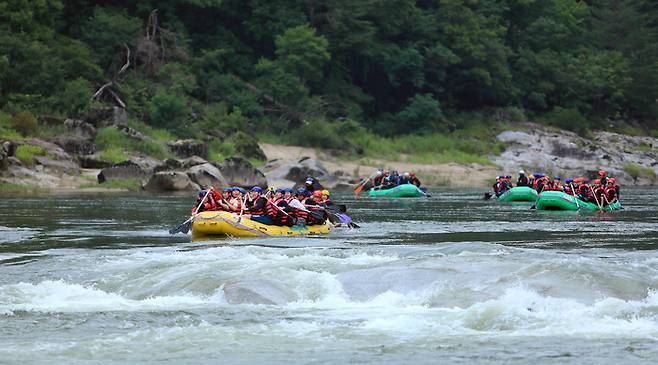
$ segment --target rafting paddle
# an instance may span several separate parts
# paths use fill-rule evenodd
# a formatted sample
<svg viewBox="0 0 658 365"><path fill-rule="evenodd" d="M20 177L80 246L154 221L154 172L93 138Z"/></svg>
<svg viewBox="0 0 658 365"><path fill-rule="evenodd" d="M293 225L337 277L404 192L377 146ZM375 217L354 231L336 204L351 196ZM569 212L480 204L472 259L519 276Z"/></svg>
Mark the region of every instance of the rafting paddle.
<svg viewBox="0 0 658 365"><path fill-rule="evenodd" d="M203 204L210 193L212 189L208 189L208 190L190 218L189 218L178 226L169 230L169 234L175 234L180 232L181 233L186 234L189 232L194 217L198 212L200 208Z"/></svg>

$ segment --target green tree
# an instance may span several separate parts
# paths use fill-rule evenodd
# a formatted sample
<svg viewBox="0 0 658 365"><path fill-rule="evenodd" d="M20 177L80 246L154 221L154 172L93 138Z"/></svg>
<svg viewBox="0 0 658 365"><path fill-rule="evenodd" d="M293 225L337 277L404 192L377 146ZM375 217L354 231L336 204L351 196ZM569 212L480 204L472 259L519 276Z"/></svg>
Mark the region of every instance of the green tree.
<svg viewBox="0 0 658 365"><path fill-rule="evenodd" d="M317 82L323 78L323 68L326 62L330 59L330 55L327 50L328 42L324 37L316 35L316 30L307 26L303 25L288 29L281 35L276 37L276 60L286 72L298 76L302 81Z"/></svg>

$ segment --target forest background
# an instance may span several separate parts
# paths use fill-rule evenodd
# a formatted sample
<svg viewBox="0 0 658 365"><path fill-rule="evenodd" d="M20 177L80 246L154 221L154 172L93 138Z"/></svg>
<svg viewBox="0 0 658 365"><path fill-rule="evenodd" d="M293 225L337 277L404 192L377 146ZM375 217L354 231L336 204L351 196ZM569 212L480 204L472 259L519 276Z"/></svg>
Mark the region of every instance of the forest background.
<svg viewBox="0 0 658 365"><path fill-rule="evenodd" d="M592 129L605 129L629 134L658 136L658 2L647 0L230 0L89 1L85 0L0 0L0 139L47 137L61 131L42 121L49 118L83 118L96 109L109 106L126 107L131 127L159 141L190 137L209 141L209 159L218 161L241 152L241 146L254 140L331 149L346 157L391 157L405 153L427 162L488 162L485 156L503 150L494 133L513 123L531 120L590 137ZM170 153L159 144L139 144L128 141L114 128L99 129L95 139L104 160L119 162L133 149L162 159Z"/></svg>

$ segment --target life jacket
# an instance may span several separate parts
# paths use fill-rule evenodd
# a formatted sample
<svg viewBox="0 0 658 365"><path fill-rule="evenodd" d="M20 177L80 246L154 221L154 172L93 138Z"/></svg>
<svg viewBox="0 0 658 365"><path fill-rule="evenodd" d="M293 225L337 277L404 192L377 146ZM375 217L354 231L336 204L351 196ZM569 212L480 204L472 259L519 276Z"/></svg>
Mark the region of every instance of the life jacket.
<svg viewBox="0 0 658 365"><path fill-rule="evenodd" d="M571 195L573 195L573 191L569 185L565 185L563 190L566 194Z"/></svg>
<svg viewBox="0 0 658 365"><path fill-rule="evenodd" d="M612 186L606 188L604 193L606 198L608 202L612 203L616 200L617 194L617 192L614 186Z"/></svg>
<svg viewBox="0 0 658 365"><path fill-rule="evenodd" d="M249 213L253 215L268 216L267 211L267 203L268 203L267 199L263 196L259 196L256 200L252 201L250 206L249 207ZM258 205L263 202L264 200L264 204L263 205L259 207Z"/></svg>
<svg viewBox="0 0 658 365"><path fill-rule="evenodd" d="M242 202L240 199L235 197L231 197L228 203L230 210L236 212L240 212L242 208Z"/></svg>
<svg viewBox="0 0 658 365"><path fill-rule="evenodd" d="M579 186L579 195L583 200L588 201L592 200L593 198L591 190L589 185L587 184L583 184Z"/></svg>

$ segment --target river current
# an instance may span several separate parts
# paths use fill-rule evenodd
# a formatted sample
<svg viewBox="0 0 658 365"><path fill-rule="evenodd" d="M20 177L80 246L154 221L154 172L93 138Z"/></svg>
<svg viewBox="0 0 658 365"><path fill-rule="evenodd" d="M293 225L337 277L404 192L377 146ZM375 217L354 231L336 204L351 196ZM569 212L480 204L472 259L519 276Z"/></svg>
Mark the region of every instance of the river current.
<svg viewBox="0 0 658 365"><path fill-rule="evenodd" d="M658 354L658 189L624 189L623 211L604 213L537 212L522 204L503 204L482 200L482 189L434 190L431 198L396 200L355 199L351 194L333 198L346 205L361 229L338 229L325 237L246 239L193 242L186 235L170 236L167 230L185 219L193 202L191 196L92 194L53 196L4 196L0 198L0 364L183 364L291 364L382 364L486 363L491 364L655 364Z"/></svg>

